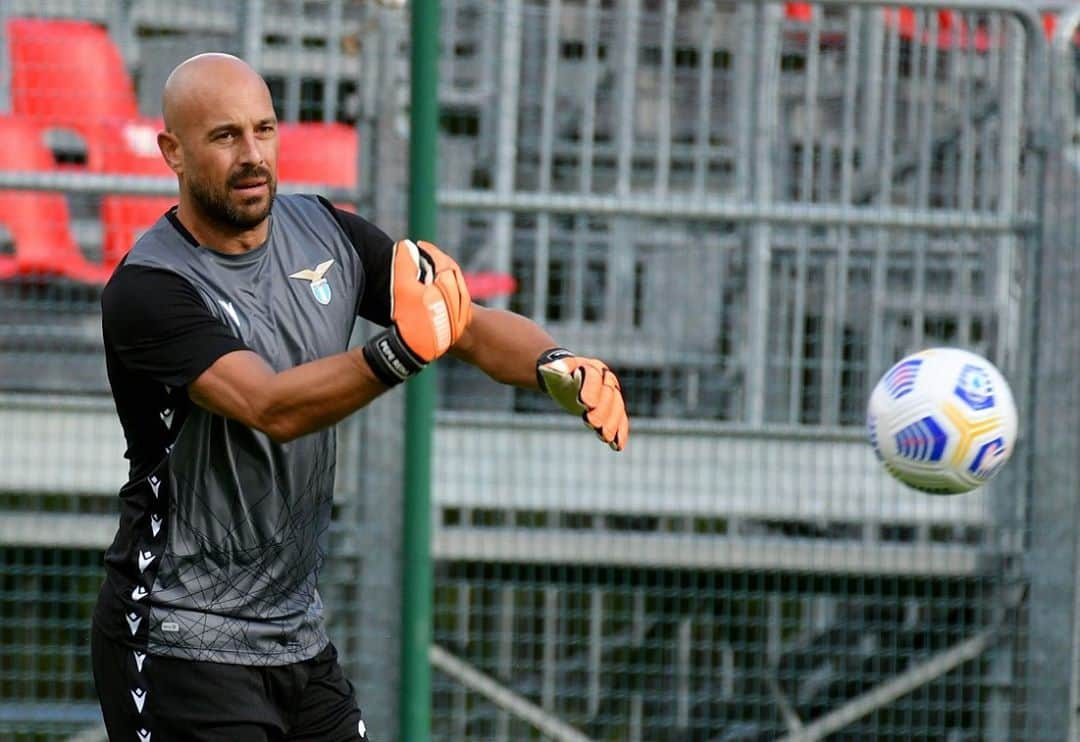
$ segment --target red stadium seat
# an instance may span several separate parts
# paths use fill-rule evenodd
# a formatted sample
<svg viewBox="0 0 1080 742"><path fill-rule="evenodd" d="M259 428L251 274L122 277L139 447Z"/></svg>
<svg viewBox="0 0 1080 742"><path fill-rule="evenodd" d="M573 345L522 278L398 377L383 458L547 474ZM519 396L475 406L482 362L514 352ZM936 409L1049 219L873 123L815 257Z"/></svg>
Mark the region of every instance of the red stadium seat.
<svg viewBox="0 0 1080 742"><path fill-rule="evenodd" d="M0 224L10 233L14 246L14 255L0 255L0 277L5 279L20 276L62 276L86 283L103 283L109 277L109 269L86 260L72 237L67 202L62 194L48 192L0 190ZM51 153L42 141L42 131L29 122L9 117L0 117L0 161L4 168L16 171L32 171L47 172L56 170Z"/></svg>
<svg viewBox="0 0 1080 742"><path fill-rule="evenodd" d="M478 271L464 273L464 278L471 297L476 300L482 300L489 299L504 295L512 295L517 289L517 283L513 276L503 273Z"/></svg>
<svg viewBox="0 0 1080 742"><path fill-rule="evenodd" d="M785 6L785 15L790 20L808 23L813 20L813 7L811 3L799 2L788 2Z"/></svg>
<svg viewBox="0 0 1080 742"><path fill-rule="evenodd" d="M978 52L988 51L992 45L989 32L983 26L971 28L956 11L937 10L937 38L932 40L929 26L929 14L925 15L921 23L914 10L910 8L900 8L895 10L887 9L883 12L887 23L897 28L902 38L925 45L935 44L941 50L974 48Z"/></svg>
<svg viewBox="0 0 1080 742"><path fill-rule="evenodd" d="M1047 12L1042 15L1043 29L1048 40L1052 40L1057 28L1058 20L1057 14ZM1080 45L1080 29L1078 29L1074 35L1072 43L1075 45Z"/></svg>
<svg viewBox="0 0 1080 742"><path fill-rule="evenodd" d="M284 182L320 184L354 189L358 182L358 140L355 128L338 123L280 123L279 128L279 153L278 168L279 180Z"/></svg>
<svg viewBox="0 0 1080 742"><path fill-rule="evenodd" d="M148 228L177 201L175 197L124 195L109 195L102 198L100 213L103 231L103 259L105 264L114 267L130 249L141 232ZM106 128L103 139L106 143L104 168L109 173L152 176L174 176L162 158L156 142L157 133L164 127L162 119L143 119L115 123Z"/></svg>
<svg viewBox="0 0 1080 742"><path fill-rule="evenodd" d="M104 169L106 143L104 126L110 122L131 120L137 118L137 105L132 82L119 51L103 28L85 21L26 18L12 18L7 23L8 42L11 66L11 110L16 115L29 118L43 127L73 131L81 137L87 149L87 168L99 171Z"/></svg>

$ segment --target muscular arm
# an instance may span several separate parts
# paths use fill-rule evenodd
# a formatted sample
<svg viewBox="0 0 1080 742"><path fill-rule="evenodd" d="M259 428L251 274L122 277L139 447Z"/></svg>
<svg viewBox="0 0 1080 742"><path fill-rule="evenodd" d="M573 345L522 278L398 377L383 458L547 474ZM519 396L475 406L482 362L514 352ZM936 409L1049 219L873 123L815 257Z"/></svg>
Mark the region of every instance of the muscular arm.
<svg viewBox="0 0 1080 742"><path fill-rule="evenodd" d="M537 359L545 351L558 345L546 331L530 319L508 311L486 308L474 304L472 321L463 335L450 351L452 356L476 366L498 382L525 388L537 389L536 368Z"/></svg>
<svg viewBox="0 0 1080 742"><path fill-rule="evenodd" d="M359 348L304 364L278 373L265 360L247 347L221 320L210 314L203 299L189 282L166 270L124 265L102 293L103 327L107 340L125 366L171 388L186 388L188 395L197 405L263 432L280 443L334 424L388 388L376 379Z"/></svg>
<svg viewBox="0 0 1080 742"><path fill-rule="evenodd" d="M195 403L214 413L228 417L265 433L280 444L334 424L371 401L387 389L375 376L364 359L361 349L357 348L276 373L258 354L248 350L239 350L223 355L188 386L189 395Z"/></svg>
<svg viewBox="0 0 1080 742"><path fill-rule="evenodd" d="M625 447L629 433L629 422L618 379L602 361L577 356L558 346L548 333L528 318L509 312L474 306L472 322L459 340L450 350L451 354L478 367L496 381L525 388L538 389L538 373L544 376L546 392L565 410L580 417L605 443L618 452Z"/></svg>

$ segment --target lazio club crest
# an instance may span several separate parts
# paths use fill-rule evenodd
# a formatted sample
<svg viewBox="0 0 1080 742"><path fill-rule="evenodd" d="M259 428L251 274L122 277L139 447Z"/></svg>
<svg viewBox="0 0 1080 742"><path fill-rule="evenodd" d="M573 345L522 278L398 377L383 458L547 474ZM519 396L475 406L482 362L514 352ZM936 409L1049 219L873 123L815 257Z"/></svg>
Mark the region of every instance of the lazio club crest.
<svg viewBox="0 0 1080 742"><path fill-rule="evenodd" d="M314 270L305 269L290 275L289 277L308 281L312 293L317 302L322 305L328 305L332 298L331 286L324 277L326 273L335 263L332 259L319 264Z"/></svg>

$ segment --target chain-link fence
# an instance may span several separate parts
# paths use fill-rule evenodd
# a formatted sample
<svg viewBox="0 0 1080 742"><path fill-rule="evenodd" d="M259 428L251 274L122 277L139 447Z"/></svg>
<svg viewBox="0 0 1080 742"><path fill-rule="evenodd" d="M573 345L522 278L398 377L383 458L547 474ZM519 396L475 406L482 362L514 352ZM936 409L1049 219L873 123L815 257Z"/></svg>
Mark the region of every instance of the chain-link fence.
<svg viewBox="0 0 1080 742"><path fill-rule="evenodd" d="M567 347L606 359L620 374L634 421L630 448L615 456L538 394L499 387L463 365L441 362L433 484L436 564L433 720L435 739L756 740L786 739L1053 740L1068 738L1076 684L1076 368L1077 183L1075 14L1005 0L902 6L870 0L818 3L705 0L444 0L440 94L441 242L470 271L512 272L519 289L502 303L541 322ZM25 2L1 2L0 275L0 736L13 739L101 738L87 658L89 613L102 575L101 552L114 535L124 444L105 382L98 303L101 279L176 190L153 151L161 83L174 64L199 50L235 51L267 77L283 122L281 190L319 190L358 207L390 233L404 232L408 28L398 4L320 0ZM991 357L1011 380L1021 412L1021 442L1012 464L986 489L940 499L908 492L882 474L862 436L865 399L880 373L902 354L933 344L961 345ZM395 739L402 395L394 393L342 425L333 550L321 585L337 643L375 739Z"/></svg>

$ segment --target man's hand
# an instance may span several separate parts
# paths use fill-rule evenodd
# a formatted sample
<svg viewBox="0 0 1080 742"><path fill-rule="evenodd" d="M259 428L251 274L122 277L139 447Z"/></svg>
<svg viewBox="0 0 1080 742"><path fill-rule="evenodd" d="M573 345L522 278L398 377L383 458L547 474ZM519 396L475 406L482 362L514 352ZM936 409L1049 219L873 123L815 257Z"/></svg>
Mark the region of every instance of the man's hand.
<svg viewBox="0 0 1080 742"><path fill-rule="evenodd" d="M592 428L602 440L609 444L612 449L620 452L626 446L629 430L629 423L619 382L616 376L602 361L575 356L571 352L561 348L554 348L543 353L537 361L537 378L541 388L545 391L566 411L581 416L586 425Z"/></svg>
<svg viewBox="0 0 1080 742"><path fill-rule="evenodd" d="M455 262L431 243L402 240L396 243L393 249L391 287L391 326L371 339L364 347L364 356L378 377L389 386L400 383L442 355L459 339L471 320L472 302L461 271Z"/></svg>

